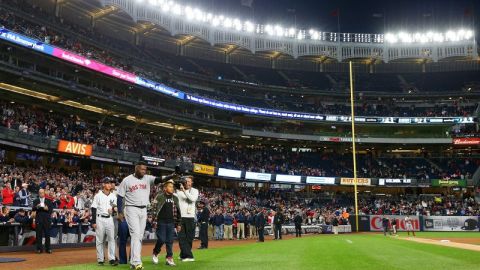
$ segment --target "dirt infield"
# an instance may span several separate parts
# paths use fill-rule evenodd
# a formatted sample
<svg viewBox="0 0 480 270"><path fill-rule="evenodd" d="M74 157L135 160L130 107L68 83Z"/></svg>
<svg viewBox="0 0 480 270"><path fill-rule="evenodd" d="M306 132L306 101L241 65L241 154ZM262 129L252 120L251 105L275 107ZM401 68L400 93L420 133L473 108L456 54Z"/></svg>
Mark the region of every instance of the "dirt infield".
<svg viewBox="0 0 480 270"><path fill-rule="evenodd" d="M468 238L437 238L431 239L427 238L407 237L399 237L398 239L416 242L421 243L438 245L442 246L451 247L470 250L475 251L480 251L480 239ZM443 240L449 240L447 241L441 241Z"/></svg>
<svg viewBox="0 0 480 270"><path fill-rule="evenodd" d="M43 254L38 254L31 252L16 252L0 254L0 257L24 258L27 261L16 263L1 263L0 266L4 269L29 270L34 269L43 269L57 266L72 265L90 263L96 263L96 253L94 247L89 247L87 248L78 248L53 250L53 254L41 253ZM230 241L209 241L209 248L215 248L253 243L256 241L254 240L234 240ZM143 245L142 255L145 256L151 255L154 245L153 243ZM195 250L200 245L200 241L194 241L193 245ZM179 250L177 242L174 245L174 253L178 254ZM284 236L285 239L292 238L291 236ZM265 241L270 241L271 237L267 237Z"/></svg>
<svg viewBox="0 0 480 270"><path fill-rule="evenodd" d="M421 237L424 238L439 241L444 240L448 240L452 242L469 244L478 245L480 245L480 238L469 238L463 237L465 238L451 237L446 237L448 238L442 237Z"/></svg>

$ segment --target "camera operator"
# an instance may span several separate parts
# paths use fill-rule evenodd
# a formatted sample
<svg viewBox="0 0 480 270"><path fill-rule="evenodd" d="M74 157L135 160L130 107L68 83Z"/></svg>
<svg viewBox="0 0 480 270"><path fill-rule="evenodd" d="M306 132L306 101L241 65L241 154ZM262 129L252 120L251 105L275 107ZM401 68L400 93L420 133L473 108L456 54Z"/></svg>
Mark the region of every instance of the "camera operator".
<svg viewBox="0 0 480 270"><path fill-rule="evenodd" d="M180 257L183 262L191 262L195 261L192 251L192 246L195 234L195 224L196 206L196 202L199 196L199 191L192 187L193 183L193 176L183 176L179 188L175 194L179 200L179 204L181 213L182 220L181 225L181 230L179 234L178 234L180 250L181 250Z"/></svg>

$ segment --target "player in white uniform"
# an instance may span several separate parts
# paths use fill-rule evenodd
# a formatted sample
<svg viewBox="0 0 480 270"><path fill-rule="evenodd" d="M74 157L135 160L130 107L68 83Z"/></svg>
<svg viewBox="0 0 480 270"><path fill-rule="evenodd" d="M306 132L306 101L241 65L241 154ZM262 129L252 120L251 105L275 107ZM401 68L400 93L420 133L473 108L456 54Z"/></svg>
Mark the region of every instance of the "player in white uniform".
<svg viewBox="0 0 480 270"><path fill-rule="evenodd" d="M135 173L124 178L120 184L118 190L118 196L117 196L119 219L125 218L128 225L131 240L130 251L130 265L131 269L139 270L143 269L141 258L142 243L147 217L147 208L150 204L150 198L149 200L151 186L155 184L156 185L164 181L171 179L174 175L170 175L165 177L157 177L150 175L146 175L147 167L145 162L139 162L135 167Z"/></svg>
<svg viewBox="0 0 480 270"><path fill-rule="evenodd" d="M98 192L94 197L92 204L92 226L95 230L96 234L96 243L97 259L98 265L104 265L104 253L105 241L108 241L108 256L110 265L114 266L118 265L115 255L116 244L115 239L115 227L113 215L116 210L117 201L117 197L111 193L111 179L106 177L103 181L103 189Z"/></svg>
<svg viewBox="0 0 480 270"><path fill-rule="evenodd" d="M415 232L413 226L412 219L407 215L404 220L405 222L405 226L408 236L410 236L410 230L415 238Z"/></svg>

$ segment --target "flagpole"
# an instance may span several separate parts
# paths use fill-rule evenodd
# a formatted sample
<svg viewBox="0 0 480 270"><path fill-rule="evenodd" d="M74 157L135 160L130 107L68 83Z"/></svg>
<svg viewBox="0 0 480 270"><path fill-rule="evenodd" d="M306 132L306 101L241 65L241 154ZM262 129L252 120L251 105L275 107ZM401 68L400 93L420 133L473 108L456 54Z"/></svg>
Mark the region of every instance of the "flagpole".
<svg viewBox="0 0 480 270"><path fill-rule="evenodd" d="M340 28L340 10L338 7L337 12L338 10L337 23L337 27L339 35L340 36L341 29Z"/></svg>
<svg viewBox="0 0 480 270"><path fill-rule="evenodd" d="M384 26L383 30L383 34L387 33L386 32L386 11L384 7L383 10L383 28Z"/></svg>
<svg viewBox="0 0 480 270"><path fill-rule="evenodd" d="M357 182L357 174L356 153L355 130L355 124L354 101L354 97L353 78L353 74L352 61L349 62L350 85L350 91L351 113L351 118L352 140L352 154L353 160L354 188L355 210L356 232L360 231L359 230L358 217L358 205Z"/></svg>

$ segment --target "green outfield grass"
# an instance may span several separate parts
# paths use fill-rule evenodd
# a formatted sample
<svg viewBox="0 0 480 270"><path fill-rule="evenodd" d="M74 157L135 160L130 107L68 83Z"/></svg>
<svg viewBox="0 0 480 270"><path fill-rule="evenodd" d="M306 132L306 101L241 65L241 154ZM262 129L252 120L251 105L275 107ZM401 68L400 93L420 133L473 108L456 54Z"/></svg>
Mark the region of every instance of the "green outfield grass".
<svg viewBox="0 0 480 270"><path fill-rule="evenodd" d="M420 269L424 270L453 269L457 270L466 269L470 270L479 268L480 262L480 252L418 243L396 239L392 237L385 237L381 234L354 234L356 235L321 236L303 237L305 238L277 241L268 241L264 243L256 243L205 250L195 251L197 261L192 263L185 263L177 262L177 269L240 270L272 269L276 270L317 269L326 269L330 270L339 269L366 269L370 270L401 269ZM83 269L99 269L112 268L109 266L98 267L93 264L53 268L66 270ZM162 264L152 265L150 257L144 257L144 263L145 269L165 269L170 268ZM463 233L461 237L478 235ZM120 266L116 269L128 269L128 266ZM447 236L454 237L453 234L442 233Z"/></svg>

